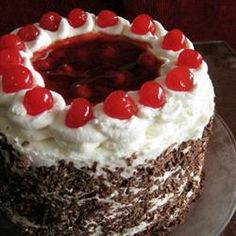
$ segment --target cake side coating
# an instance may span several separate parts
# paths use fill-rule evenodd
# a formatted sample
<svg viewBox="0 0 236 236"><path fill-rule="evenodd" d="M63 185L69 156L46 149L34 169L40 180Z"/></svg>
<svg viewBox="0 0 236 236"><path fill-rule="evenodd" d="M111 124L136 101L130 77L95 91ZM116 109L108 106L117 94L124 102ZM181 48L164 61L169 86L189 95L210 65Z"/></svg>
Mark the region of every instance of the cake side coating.
<svg viewBox="0 0 236 236"><path fill-rule="evenodd" d="M192 201L197 197L200 191L202 172L207 144L211 133L212 121L206 127L202 139L182 143L177 149L169 149L154 160L150 160L144 165L139 165L129 179L121 176L122 169L117 168L116 172L104 167L104 175L96 174L96 162L92 168L85 167L77 170L72 163L60 162L58 166L44 167L32 167L27 157L14 150L2 133L1 138L1 172L0 176L1 188L0 195L1 207L27 235L115 235L160 235L169 231L172 227L181 222ZM127 166L134 160L136 156L131 156Z"/></svg>

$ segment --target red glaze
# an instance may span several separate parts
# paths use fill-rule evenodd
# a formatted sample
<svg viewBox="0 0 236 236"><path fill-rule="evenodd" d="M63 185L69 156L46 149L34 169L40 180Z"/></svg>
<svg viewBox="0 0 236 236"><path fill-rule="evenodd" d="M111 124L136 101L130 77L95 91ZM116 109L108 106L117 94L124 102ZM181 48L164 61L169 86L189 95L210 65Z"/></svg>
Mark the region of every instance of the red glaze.
<svg viewBox="0 0 236 236"><path fill-rule="evenodd" d="M98 26L102 28L109 27L116 25L118 22L118 17L115 12L107 10L103 10L98 14L96 22Z"/></svg>
<svg viewBox="0 0 236 236"><path fill-rule="evenodd" d="M13 65L17 65L22 64L23 60L22 56L20 55L19 51L18 51L15 49L2 49L4 50L0 50L0 67L6 68Z"/></svg>
<svg viewBox="0 0 236 236"><path fill-rule="evenodd" d="M23 41L27 42L35 40L39 34L39 30L36 26L32 24L29 24L25 26L20 29L17 34L18 34L18 35Z"/></svg>
<svg viewBox="0 0 236 236"><path fill-rule="evenodd" d="M200 53L194 50L190 49L184 49L180 54L177 61L177 65L182 66L187 66L187 67L196 69L197 68L202 64L203 59Z"/></svg>
<svg viewBox="0 0 236 236"><path fill-rule="evenodd" d="M146 44L131 40L121 36L112 36L97 34L87 34L63 41L57 43L42 51L36 53L32 58L32 62L36 70L41 73L45 81L46 87L61 94L68 105L76 98L81 97L88 99L92 104L103 102L107 95L118 89L127 91L132 90L139 90L143 83L159 76L159 69L162 62L150 53L146 51Z"/></svg>
<svg viewBox="0 0 236 236"><path fill-rule="evenodd" d="M20 40L19 36L11 34L7 34L0 37L0 50L3 49L13 49L17 50L21 51L19 50L24 50L25 48L25 46L21 39Z"/></svg>
<svg viewBox="0 0 236 236"><path fill-rule="evenodd" d="M151 33L154 35L156 31L156 27L152 19L149 15L143 14L141 14L136 17L132 23L131 30L134 33L140 35L144 35L150 32Z"/></svg>
<svg viewBox="0 0 236 236"><path fill-rule="evenodd" d="M72 128L78 128L84 125L89 121L94 118L93 114L92 105L89 101L83 98L78 98L73 101L67 114L65 122L67 127Z"/></svg>
<svg viewBox="0 0 236 236"><path fill-rule="evenodd" d="M168 88L175 91L185 92L190 91L193 87L193 75L187 67L177 67L168 72L168 73L166 77L165 83Z"/></svg>
<svg viewBox="0 0 236 236"><path fill-rule="evenodd" d="M40 87L36 87L26 92L23 101L23 103L26 109L28 114L32 116L35 116L44 112L51 109L53 106L53 97L51 93L47 88Z"/></svg>
<svg viewBox="0 0 236 236"><path fill-rule="evenodd" d="M20 65L16 65L11 67L7 70L4 71L2 79L2 88L5 93L12 93L17 92L23 89L31 88L33 85L33 78L31 73L29 69L25 67Z"/></svg>
<svg viewBox="0 0 236 236"><path fill-rule="evenodd" d="M103 106L103 110L105 114L113 118L123 120L131 118L132 116L137 114L138 110L138 108L137 106L130 96L127 95L125 91L119 90L112 92L105 100Z"/></svg>
<svg viewBox="0 0 236 236"><path fill-rule="evenodd" d="M162 47L163 49L177 51L186 47L186 38L182 31L181 31L178 29L174 29L170 31L164 36L164 38L162 43Z"/></svg>
<svg viewBox="0 0 236 236"><path fill-rule="evenodd" d="M54 12L48 12L46 13L41 17L40 22L40 26L45 29L51 31L57 31L59 27L61 21L61 17L58 13Z"/></svg>
<svg viewBox="0 0 236 236"><path fill-rule="evenodd" d="M71 10L68 16L68 21L71 26L75 28L79 27L85 24L87 20L87 12L86 12L83 10L79 8L78 8Z"/></svg>
<svg viewBox="0 0 236 236"><path fill-rule="evenodd" d="M164 91L160 84L154 81L148 81L143 84L139 92L139 102L145 106L151 107L154 108L158 108L162 107L165 103L165 96Z"/></svg>

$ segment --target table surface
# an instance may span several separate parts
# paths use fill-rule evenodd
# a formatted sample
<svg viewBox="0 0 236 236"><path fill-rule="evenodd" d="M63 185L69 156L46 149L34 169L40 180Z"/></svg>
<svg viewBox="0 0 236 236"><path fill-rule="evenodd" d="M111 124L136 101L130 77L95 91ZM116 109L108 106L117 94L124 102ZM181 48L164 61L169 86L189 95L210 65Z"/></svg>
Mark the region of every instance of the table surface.
<svg viewBox="0 0 236 236"><path fill-rule="evenodd" d="M211 42L199 42L195 43L196 49L201 52L208 64L209 68L209 73L213 82L215 90L216 96L216 111L225 121L228 125L234 136L236 137L236 55L234 51L224 42L220 41L215 41ZM9 224L7 220L0 214L0 235L9 236L15 235L13 228L9 228ZM236 212L226 228L222 233L221 236L236 236Z"/></svg>
<svg viewBox="0 0 236 236"><path fill-rule="evenodd" d="M209 73L211 77L215 89L216 97L216 111L225 121L229 127L235 137L236 137L236 53L224 42L200 42L195 44L196 49L201 52L207 62L209 69ZM226 228L222 233L221 236L236 236L236 212Z"/></svg>

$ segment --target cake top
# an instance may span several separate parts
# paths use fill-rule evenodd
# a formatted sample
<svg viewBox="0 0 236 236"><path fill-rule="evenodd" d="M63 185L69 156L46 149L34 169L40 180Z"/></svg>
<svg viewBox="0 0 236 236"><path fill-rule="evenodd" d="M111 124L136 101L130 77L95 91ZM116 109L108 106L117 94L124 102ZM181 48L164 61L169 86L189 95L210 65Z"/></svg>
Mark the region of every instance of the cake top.
<svg viewBox="0 0 236 236"><path fill-rule="evenodd" d="M41 164L51 164L65 156L79 165L94 161L108 165L118 164L122 166L131 155L136 155L136 165L141 160L154 158L170 146L187 140L200 138L204 128L213 114L214 108L214 91L207 72L207 66L199 53L193 49L193 45L180 30L176 29L167 32L159 22L144 14L137 16L132 23L108 10L101 11L97 16L77 8L71 11L66 19L55 12L49 12L43 15L38 23L26 25L0 38L0 105L1 122L0 130L7 132L15 141L21 150L30 152L37 157L32 161ZM24 141L31 142L25 146L20 145Z"/></svg>

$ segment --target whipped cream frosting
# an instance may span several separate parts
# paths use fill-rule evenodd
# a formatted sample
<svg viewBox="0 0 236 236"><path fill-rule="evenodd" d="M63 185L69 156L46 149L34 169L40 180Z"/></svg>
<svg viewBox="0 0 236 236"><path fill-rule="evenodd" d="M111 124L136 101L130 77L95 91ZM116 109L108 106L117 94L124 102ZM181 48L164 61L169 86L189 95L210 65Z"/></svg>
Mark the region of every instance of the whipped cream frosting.
<svg viewBox="0 0 236 236"><path fill-rule="evenodd" d="M134 167L156 157L173 144L177 146L184 141L201 138L205 127L214 113L214 90L208 74L208 69L205 62L197 69L190 69L194 76L194 88L189 92L178 92L168 89L164 82L167 72L174 67L180 51L162 50L161 45L163 38L167 32L159 22L154 21L157 28L156 34L137 35L131 32L130 22L119 16L117 25L100 29L96 24L96 17L92 14L88 13L87 21L82 27L76 28L71 27L66 18L62 18L59 28L56 32L51 32L40 27L38 23L34 24L39 28L39 36L33 41L25 43L26 50L20 53L24 59L24 65L30 69L34 77L34 85L45 86L43 78L32 66L30 59L35 52L63 39L91 32L95 33L99 32L112 35L123 35L129 38L150 43L149 50L166 62L160 68L161 75L155 79L163 86L166 96L166 104L161 108L155 109L141 105L138 100L138 91L127 92L135 101L139 108L138 114L127 120L121 120L109 117L102 111L102 104L97 104L94 108L95 118L82 127L74 129L67 127L64 122L66 113L68 109L62 96L53 91L54 105L52 109L33 117L28 115L22 103L22 98L27 90L23 90L17 93L5 94L1 87L1 77L0 81L0 132L4 133L17 150L29 156L31 161L36 165L52 165L63 159L74 162L75 166L80 167L84 165L89 165L96 161L100 167L108 166L111 168L126 167L125 174L131 173ZM127 168L126 161L133 153L137 157L132 166ZM187 39L187 48L193 49L192 43ZM17 33L18 29L12 32Z"/></svg>

